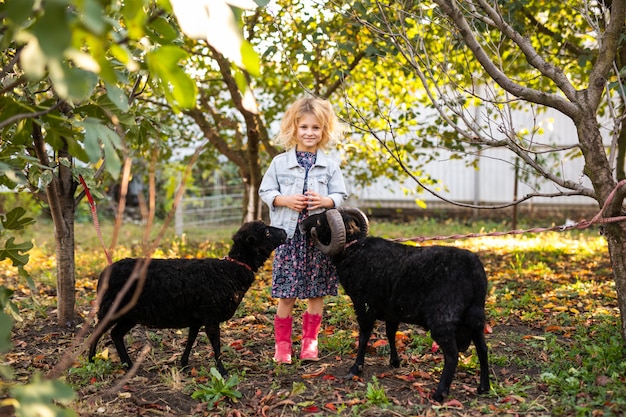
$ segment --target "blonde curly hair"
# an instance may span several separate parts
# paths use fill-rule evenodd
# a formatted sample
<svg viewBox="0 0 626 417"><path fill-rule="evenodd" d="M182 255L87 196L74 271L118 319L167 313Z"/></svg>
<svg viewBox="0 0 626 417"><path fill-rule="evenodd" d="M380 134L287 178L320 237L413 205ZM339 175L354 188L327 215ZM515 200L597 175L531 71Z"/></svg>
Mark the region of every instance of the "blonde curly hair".
<svg viewBox="0 0 626 417"><path fill-rule="evenodd" d="M314 97L305 97L295 101L286 111L281 122L280 130L275 139L276 143L288 150L294 148L297 144L297 129L299 120L306 114L312 114L317 118L322 127L322 138L319 144L320 149L328 149L332 143L339 141L345 130L343 125L338 119L330 102L326 100Z"/></svg>

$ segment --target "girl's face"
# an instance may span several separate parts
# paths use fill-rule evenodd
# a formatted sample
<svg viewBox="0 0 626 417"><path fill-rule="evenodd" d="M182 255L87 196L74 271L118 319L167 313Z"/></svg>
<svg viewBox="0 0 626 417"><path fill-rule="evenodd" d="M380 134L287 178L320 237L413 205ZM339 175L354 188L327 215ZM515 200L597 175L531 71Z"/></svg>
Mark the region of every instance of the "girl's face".
<svg viewBox="0 0 626 417"><path fill-rule="evenodd" d="M297 144L296 149L299 151L316 152L318 145L322 139L322 126L321 124L315 115L308 113L302 116L298 121L297 126Z"/></svg>

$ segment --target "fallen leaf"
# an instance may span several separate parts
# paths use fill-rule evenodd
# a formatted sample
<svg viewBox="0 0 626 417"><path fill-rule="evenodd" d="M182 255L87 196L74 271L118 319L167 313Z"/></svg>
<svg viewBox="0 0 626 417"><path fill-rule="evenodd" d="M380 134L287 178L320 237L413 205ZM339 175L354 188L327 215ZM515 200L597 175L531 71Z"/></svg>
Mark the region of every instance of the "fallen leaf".
<svg viewBox="0 0 626 417"><path fill-rule="evenodd" d="M239 339L238 340L234 340L234 341L230 343L230 347L236 350L241 350L245 347L244 346L243 340Z"/></svg>
<svg viewBox="0 0 626 417"><path fill-rule="evenodd" d="M383 339L380 339L378 340L371 345L375 348L376 348L387 345L388 343L387 341Z"/></svg>
<svg viewBox="0 0 626 417"><path fill-rule="evenodd" d="M462 409L464 408L463 404L459 401L455 399L451 399L453 400L448 401L443 404L444 407L448 407Z"/></svg>
<svg viewBox="0 0 626 417"><path fill-rule="evenodd" d="M326 367L322 367L310 373L304 374L302 376L303 379L308 379L320 376L321 375L325 372Z"/></svg>
<svg viewBox="0 0 626 417"><path fill-rule="evenodd" d="M603 387L612 382L611 378L610 378L605 375L600 375L596 377L596 384Z"/></svg>

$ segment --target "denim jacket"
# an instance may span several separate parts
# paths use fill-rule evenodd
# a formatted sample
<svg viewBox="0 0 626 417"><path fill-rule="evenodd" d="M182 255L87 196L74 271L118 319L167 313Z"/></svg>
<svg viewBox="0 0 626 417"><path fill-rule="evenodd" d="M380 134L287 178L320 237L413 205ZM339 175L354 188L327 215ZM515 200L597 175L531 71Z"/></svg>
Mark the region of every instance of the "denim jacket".
<svg viewBox="0 0 626 417"><path fill-rule="evenodd" d="M288 195L302 193L304 189L305 169L298 164L295 147L294 148L275 157L272 161L262 180L259 190L259 197L269 206L271 225L285 230L290 239L295 233L299 213L286 207L275 207L273 203L275 198L279 195ZM307 189L329 197L334 201L335 207L339 207L347 198L347 191L339 165L325 155L322 151L318 149L316 157L316 162L309 170L307 181ZM310 210L310 214L315 214L323 211L324 209Z"/></svg>

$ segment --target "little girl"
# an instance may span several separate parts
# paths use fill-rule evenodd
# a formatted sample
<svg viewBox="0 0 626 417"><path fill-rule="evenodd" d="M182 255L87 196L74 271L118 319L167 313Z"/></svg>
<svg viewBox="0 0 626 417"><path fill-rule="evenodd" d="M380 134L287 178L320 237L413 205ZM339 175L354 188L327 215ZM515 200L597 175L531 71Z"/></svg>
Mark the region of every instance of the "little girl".
<svg viewBox="0 0 626 417"><path fill-rule="evenodd" d="M323 311L323 296L336 295L338 287L336 272L329 259L301 234L298 227L299 223L310 214L340 206L347 197L346 187L338 164L327 157L323 151L328 148L330 143L341 135L341 126L333 109L328 101L317 98L302 98L293 103L286 111L276 141L287 150L273 159L261 182L259 193L262 200L269 206L271 224L287 231L287 242L276 249L273 267L272 296L279 299L274 323L275 329L275 351L274 360L279 363L291 363L292 345L292 311L297 299L307 299L307 308L302 318L303 335L300 358L304 360L318 360L317 338L320 329Z"/></svg>

